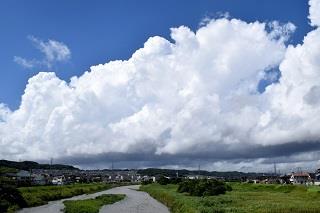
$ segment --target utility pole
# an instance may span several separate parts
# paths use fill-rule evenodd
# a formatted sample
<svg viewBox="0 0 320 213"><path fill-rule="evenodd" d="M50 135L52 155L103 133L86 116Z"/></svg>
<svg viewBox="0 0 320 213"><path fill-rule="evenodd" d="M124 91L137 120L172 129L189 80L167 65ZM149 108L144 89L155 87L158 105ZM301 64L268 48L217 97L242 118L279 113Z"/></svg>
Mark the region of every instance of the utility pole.
<svg viewBox="0 0 320 213"><path fill-rule="evenodd" d="M52 168L53 162L53 158L51 156L50 161L50 165L49 168L51 174L52 172Z"/></svg>
<svg viewBox="0 0 320 213"><path fill-rule="evenodd" d="M274 161L274 173L276 176L277 172L276 163Z"/></svg>
<svg viewBox="0 0 320 213"><path fill-rule="evenodd" d="M111 165L111 177L114 178L114 162L112 160Z"/></svg>
<svg viewBox="0 0 320 213"><path fill-rule="evenodd" d="M50 161L50 171L52 168L53 162L53 158L51 156Z"/></svg>
<svg viewBox="0 0 320 213"><path fill-rule="evenodd" d="M302 173L302 171L301 167L296 168L298 169L298 173Z"/></svg>

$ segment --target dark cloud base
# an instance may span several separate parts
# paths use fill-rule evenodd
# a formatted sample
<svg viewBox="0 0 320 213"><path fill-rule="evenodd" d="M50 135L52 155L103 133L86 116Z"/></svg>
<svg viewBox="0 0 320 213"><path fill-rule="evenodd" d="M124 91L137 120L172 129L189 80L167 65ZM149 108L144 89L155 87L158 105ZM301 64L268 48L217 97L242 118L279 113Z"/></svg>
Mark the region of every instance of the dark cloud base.
<svg viewBox="0 0 320 213"><path fill-rule="evenodd" d="M269 164L276 161L280 163L291 163L295 161L294 156L299 154L315 152L320 150L320 141L305 141L301 142L291 142L283 144L263 146L259 145L251 146L253 145L240 144L227 147L225 144L218 144L208 147L206 152L181 154L165 154L157 155L152 152L118 153L114 152L95 155L79 155L79 157L66 157L55 159L56 163L62 163L76 165L86 168L111 168L112 161L118 168L132 168L155 167L161 167L169 165L178 165L181 167L195 167L200 163L210 163L222 161L229 161L230 163L249 162L259 159L265 159L261 163ZM301 161L301 159L297 159L297 161Z"/></svg>

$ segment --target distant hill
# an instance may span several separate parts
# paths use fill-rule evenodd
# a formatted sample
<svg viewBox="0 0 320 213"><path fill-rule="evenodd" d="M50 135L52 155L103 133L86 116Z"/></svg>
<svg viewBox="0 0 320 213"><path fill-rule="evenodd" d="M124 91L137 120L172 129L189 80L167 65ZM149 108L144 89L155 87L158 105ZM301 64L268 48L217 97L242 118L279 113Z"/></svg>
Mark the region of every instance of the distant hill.
<svg viewBox="0 0 320 213"><path fill-rule="evenodd" d="M17 169L21 170L40 169L45 169L64 170L80 170L77 168L69 165L57 164L52 164L54 165L46 164L40 164L36 162L30 161L24 161L20 162L4 160L0 160L0 167L14 168Z"/></svg>
<svg viewBox="0 0 320 213"><path fill-rule="evenodd" d="M184 169L180 170L167 169L153 168L149 168L145 169L141 169L137 170L137 174L144 175L153 176L162 175L172 177L176 177L178 172L179 177L190 175L197 175L212 176L220 178L224 178L229 180L253 177L263 176L266 174L260 173L247 173L235 171L221 172L217 171L193 170L188 170ZM0 160L0 173L3 173L5 171L23 170L38 169L44 169L49 170L47 169L60 170L81 170L71 165L55 164L52 165L48 164L40 164L36 162L30 161L24 161L20 162L4 160ZM115 169L114 171L130 171L127 169ZM102 171L113 171L109 169L108 169L103 169ZM265 175L270 175L269 173Z"/></svg>
<svg viewBox="0 0 320 213"><path fill-rule="evenodd" d="M161 175L173 177L177 175L177 172L179 176L196 175L213 176L217 177L221 177L229 179L236 179L244 177L252 177L261 176L264 174L260 173L246 173L235 171L222 172L214 171L208 172L210 171L200 170L201 171L193 170L181 170L163 169L153 168L150 168L146 169L142 169L138 170L138 173L142 175L147 175L152 176L157 175Z"/></svg>

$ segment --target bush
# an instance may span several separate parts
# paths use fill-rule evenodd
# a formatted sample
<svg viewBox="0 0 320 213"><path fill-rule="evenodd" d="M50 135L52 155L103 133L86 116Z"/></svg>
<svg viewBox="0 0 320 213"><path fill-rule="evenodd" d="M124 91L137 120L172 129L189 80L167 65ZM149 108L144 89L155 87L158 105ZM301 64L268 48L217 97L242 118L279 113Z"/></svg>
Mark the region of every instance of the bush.
<svg viewBox="0 0 320 213"><path fill-rule="evenodd" d="M228 185L221 181L216 180L212 179L202 179L200 180L187 180L180 183L179 183L177 191L181 193L185 193L184 192L188 193L192 196L210 196L222 194L225 194L226 191L230 191L232 190L231 186Z"/></svg>
<svg viewBox="0 0 320 213"><path fill-rule="evenodd" d="M141 184L144 185L152 184L154 182L151 180L144 180L144 182L143 180Z"/></svg>
<svg viewBox="0 0 320 213"><path fill-rule="evenodd" d="M177 184L181 182L183 180L180 178L168 178L164 176L161 176L157 182L161 185L173 184Z"/></svg>
<svg viewBox="0 0 320 213"><path fill-rule="evenodd" d="M19 208L27 206L26 205L26 203L20 193L14 186L6 185L0 185L0 212L7 212L9 209L13 211Z"/></svg>
<svg viewBox="0 0 320 213"><path fill-rule="evenodd" d="M166 185L170 183L170 179L164 176L161 176L157 182L161 185Z"/></svg>
<svg viewBox="0 0 320 213"><path fill-rule="evenodd" d="M170 184L180 184L178 183L182 182L182 178L171 178L170 180Z"/></svg>

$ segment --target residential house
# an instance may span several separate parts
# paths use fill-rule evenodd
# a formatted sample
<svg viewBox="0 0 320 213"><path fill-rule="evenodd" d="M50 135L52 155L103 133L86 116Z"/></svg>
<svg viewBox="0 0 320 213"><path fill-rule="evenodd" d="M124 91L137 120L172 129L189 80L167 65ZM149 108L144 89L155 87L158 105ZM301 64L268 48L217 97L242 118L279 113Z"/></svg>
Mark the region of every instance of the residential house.
<svg viewBox="0 0 320 213"><path fill-rule="evenodd" d="M20 171L16 173L17 180L20 181L30 181L31 179L31 173L27 171L23 170L20 170Z"/></svg>
<svg viewBox="0 0 320 213"><path fill-rule="evenodd" d="M280 183L283 184L290 184L291 182L291 175L287 175L289 174L285 175L281 175L280 178Z"/></svg>
<svg viewBox="0 0 320 213"><path fill-rule="evenodd" d="M291 177L290 178L290 182L293 184L311 184L312 182L311 178L309 174L309 173L304 172L301 172L297 173L292 173Z"/></svg>
<svg viewBox="0 0 320 213"><path fill-rule="evenodd" d="M315 174L314 183L314 185L320 185L320 169L318 169Z"/></svg>
<svg viewBox="0 0 320 213"><path fill-rule="evenodd" d="M63 185L65 182L65 178L62 174L62 176L59 176L53 177L52 182L53 185Z"/></svg>
<svg viewBox="0 0 320 213"><path fill-rule="evenodd" d="M203 175L188 175L184 178L192 180L193 179L208 179L208 177Z"/></svg>
<svg viewBox="0 0 320 213"><path fill-rule="evenodd" d="M46 175L42 174L32 174L32 184L35 185L45 185L49 182L47 182L48 178Z"/></svg>

